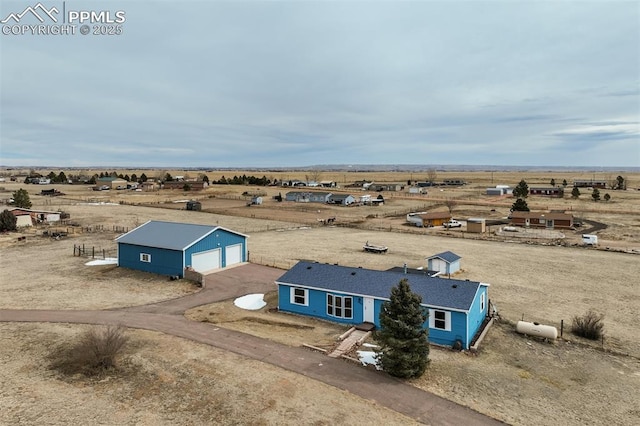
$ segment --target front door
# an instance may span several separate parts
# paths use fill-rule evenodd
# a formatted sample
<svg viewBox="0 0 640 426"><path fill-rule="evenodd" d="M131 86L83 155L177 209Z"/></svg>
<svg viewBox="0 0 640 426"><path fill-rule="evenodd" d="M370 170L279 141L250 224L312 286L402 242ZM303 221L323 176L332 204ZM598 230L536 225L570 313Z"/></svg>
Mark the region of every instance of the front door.
<svg viewBox="0 0 640 426"><path fill-rule="evenodd" d="M373 323L375 323L374 308L374 298L364 297L364 309L363 318L364 322Z"/></svg>

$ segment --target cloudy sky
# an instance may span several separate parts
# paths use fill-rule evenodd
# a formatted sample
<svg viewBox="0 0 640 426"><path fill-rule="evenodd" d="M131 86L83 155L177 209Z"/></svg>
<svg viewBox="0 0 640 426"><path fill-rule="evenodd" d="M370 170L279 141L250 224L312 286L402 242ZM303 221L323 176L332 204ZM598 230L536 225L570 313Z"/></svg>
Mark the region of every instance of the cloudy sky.
<svg viewBox="0 0 640 426"><path fill-rule="evenodd" d="M56 35L13 35L15 25L39 23L26 14L19 24L9 19L0 35L0 165L218 167L284 167L323 164L435 164L640 167L640 7L638 1L544 1L524 2L498 1L323 1L87 1L41 1L45 7L61 10L125 11L122 35ZM1 1L0 20L38 3Z"/></svg>

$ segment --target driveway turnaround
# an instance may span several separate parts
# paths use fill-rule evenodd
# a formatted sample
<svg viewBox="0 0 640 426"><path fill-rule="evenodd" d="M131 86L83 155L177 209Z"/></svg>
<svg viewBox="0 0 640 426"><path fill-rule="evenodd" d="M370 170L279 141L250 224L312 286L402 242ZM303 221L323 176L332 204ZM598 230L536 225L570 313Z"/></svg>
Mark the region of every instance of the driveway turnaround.
<svg viewBox="0 0 640 426"><path fill-rule="evenodd" d="M216 272L215 277L207 276L208 287L193 295L161 303L115 310L84 311L80 310L0 310L0 322L43 322L97 324L120 324L128 327L156 331L202 343L270 364L317 380L349 392L427 424L436 425L497 425L502 423L468 408L421 390L381 372L358 367L346 361L330 358L323 354L299 347L291 347L268 340L209 324L189 321L182 315L186 309L204 304L241 296L253 292L267 292L275 289L274 280L283 272L275 269L251 264Z"/></svg>

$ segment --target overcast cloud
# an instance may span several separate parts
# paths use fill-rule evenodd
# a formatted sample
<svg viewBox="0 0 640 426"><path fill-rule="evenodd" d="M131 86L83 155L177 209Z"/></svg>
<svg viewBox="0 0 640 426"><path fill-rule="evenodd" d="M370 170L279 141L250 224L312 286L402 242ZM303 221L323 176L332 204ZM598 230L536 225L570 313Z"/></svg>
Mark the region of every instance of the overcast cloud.
<svg viewBox="0 0 640 426"><path fill-rule="evenodd" d="M122 35L0 35L0 165L219 167L278 167L323 164L435 164L640 167L640 7L638 2L439 2L423 1L401 2L315 2L297 1L209 2L175 1L152 2L65 1L66 10L126 11ZM38 2L1 2L0 20ZM62 8L62 1L42 1L43 6ZM39 23L27 15L22 22Z"/></svg>

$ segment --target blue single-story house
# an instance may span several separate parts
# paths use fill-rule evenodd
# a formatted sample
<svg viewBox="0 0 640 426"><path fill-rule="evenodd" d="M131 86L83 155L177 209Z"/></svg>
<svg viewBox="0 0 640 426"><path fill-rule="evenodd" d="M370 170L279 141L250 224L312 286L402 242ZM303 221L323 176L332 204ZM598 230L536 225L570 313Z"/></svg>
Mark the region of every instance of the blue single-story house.
<svg viewBox="0 0 640 426"><path fill-rule="evenodd" d="M454 253L450 251L440 253L436 254L427 258L427 269L430 270L440 272L441 274L450 275L460 270L460 263L461 257Z"/></svg>
<svg viewBox="0 0 640 426"><path fill-rule="evenodd" d="M185 268L190 267L199 272L203 272L226 267L235 264L247 261L247 240L248 236L219 226L215 226L157 221L150 221L117 238L118 252L118 266L164 275L183 277Z"/></svg>
<svg viewBox="0 0 640 426"><path fill-rule="evenodd" d="M403 279L407 280L413 292L421 296L423 306L428 309L429 317L425 324L429 329L429 339L432 343L449 346L459 342L464 349L468 349L475 335L479 332L488 312L488 284L477 282L432 277L426 274L408 274L392 271L377 271L367 269L309 262L299 262L276 281L278 288L278 307L280 311L310 316L346 324L373 323L376 327L380 326L379 316L383 302L389 300L391 289Z"/></svg>

